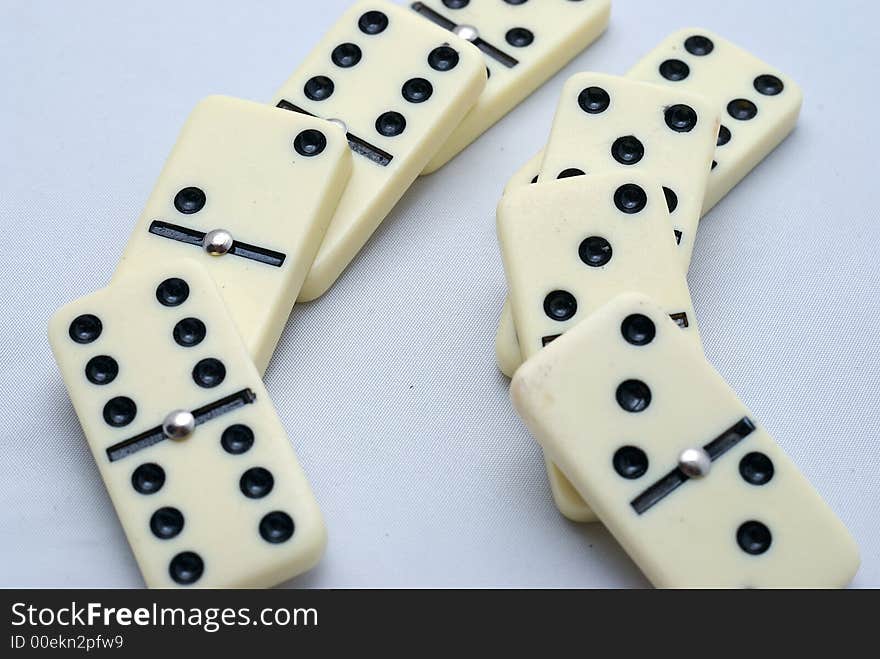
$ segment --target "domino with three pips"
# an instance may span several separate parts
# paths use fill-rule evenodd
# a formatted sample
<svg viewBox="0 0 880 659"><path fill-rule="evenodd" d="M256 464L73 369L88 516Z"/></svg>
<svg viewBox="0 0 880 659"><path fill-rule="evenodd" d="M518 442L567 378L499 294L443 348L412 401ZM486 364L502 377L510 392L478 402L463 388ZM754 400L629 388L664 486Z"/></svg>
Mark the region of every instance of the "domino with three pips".
<svg viewBox="0 0 880 659"><path fill-rule="evenodd" d="M601 521L656 587L844 587L859 567L858 548L846 528L703 355L686 278L699 219L792 130L801 105L801 92L791 80L707 30L685 30L672 36L624 78L588 73L575 75L565 84L546 150L511 180L497 210L498 235L509 293L497 339L500 365L513 376L510 393L516 410L544 450L553 497L560 511L573 521Z"/></svg>
<svg viewBox="0 0 880 659"><path fill-rule="evenodd" d="M607 27L611 0L540 6L536 3L473 1L417 3L404 7L380 0L366 0L346 12L267 105L220 96L203 99L189 117L126 246L109 286L60 309L51 320L49 338L72 402L145 581L149 587L268 587L288 580L316 565L327 541L323 518L285 431L261 381L294 304L324 294L419 175L436 170L531 93Z"/></svg>

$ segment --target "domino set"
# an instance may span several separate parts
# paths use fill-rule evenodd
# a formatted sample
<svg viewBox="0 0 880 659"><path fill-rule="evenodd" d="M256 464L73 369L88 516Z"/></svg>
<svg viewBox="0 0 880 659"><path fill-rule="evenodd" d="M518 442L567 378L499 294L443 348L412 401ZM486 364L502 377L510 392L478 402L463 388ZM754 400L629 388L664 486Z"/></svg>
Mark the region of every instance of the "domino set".
<svg viewBox="0 0 880 659"><path fill-rule="evenodd" d="M622 78L588 73L573 76L564 87L546 149L512 178L498 207L497 230L509 291L496 340L500 368L512 378L511 395L516 410L545 452L550 487L560 512L575 522L601 521L656 587L845 587L859 566L858 550L849 532L703 356L686 279L699 219L790 133L799 113L803 95L791 79L715 34L700 28L675 33Z"/></svg>
<svg viewBox="0 0 880 659"><path fill-rule="evenodd" d="M314 567L324 550L326 531L317 503L261 380L295 302L313 300L328 290L419 175L438 169L517 105L603 32L610 17L610 0L445 0L400 6L384 0L364 0L346 12L267 105L216 95L200 102L187 120L127 245L109 286L59 310L50 321L49 339L76 412L145 581L149 587L269 587Z"/></svg>
<svg viewBox="0 0 880 659"><path fill-rule="evenodd" d="M320 509L261 380L295 302L315 300L330 288L418 177L439 169L545 82L607 28L611 0L434 0L401 6L385 0L362 0L346 12L266 105L219 95L206 98L193 109L146 204L108 287L61 308L50 321L49 338L76 413L146 583L149 587L270 587L314 567L322 555L327 535ZM686 278L700 218L794 129L802 94L790 78L707 30L676 33L623 77L578 73L565 84L547 148L513 177L498 208L498 233L510 293L495 340L500 366L511 377L514 406L545 451L551 488L561 513L576 521L601 520L656 586L843 586L858 567L858 550L845 528L704 358Z"/></svg>

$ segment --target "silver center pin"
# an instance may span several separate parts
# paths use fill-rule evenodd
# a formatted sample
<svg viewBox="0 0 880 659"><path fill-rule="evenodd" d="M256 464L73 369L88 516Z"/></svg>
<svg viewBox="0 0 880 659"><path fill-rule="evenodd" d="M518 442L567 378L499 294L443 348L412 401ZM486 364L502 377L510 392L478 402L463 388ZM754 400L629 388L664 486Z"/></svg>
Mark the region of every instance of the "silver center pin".
<svg viewBox="0 0 880 659"><path fill-rule="evenodd" d="M453 33L459 37L468 41L473 42L479 39L480 35L479 31L476 27L468 25L459 25L454 28Z"/></svg>
<svg viewBox="0 0 880 659"><path fill-rule="evenodd" d="M162 424L162 431L165 436L170 439L179 440L187 438L194 432L195 426L195 418L191 412L183 410L175 410L166 416Z"/></svg>
<svg viewBox="0 0 880 659"><path fill-rule="evenodd" d="M693 448L685 450L680 454L678 464L679 468L690 478L700 478L706 476L711 469L711 457L701 448Z"/></svg>
<svg viewBox="0 0 880 659"><path fill-rule="evenodd" d="M229 252L233 246L234 239L228 231L220 229L216 229L207 233L203 240L203 246L207 253L213 256L220 256Z"/></svg>

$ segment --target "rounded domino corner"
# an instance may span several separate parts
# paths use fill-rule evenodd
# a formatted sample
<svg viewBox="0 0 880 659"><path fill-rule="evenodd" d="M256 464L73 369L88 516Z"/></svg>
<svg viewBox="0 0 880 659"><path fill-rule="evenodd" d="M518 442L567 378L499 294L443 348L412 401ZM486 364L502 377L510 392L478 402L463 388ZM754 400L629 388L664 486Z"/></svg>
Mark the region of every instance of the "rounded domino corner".
<svg viewBox="0 0 880 659"><path fill-rule="evenodd" d="M522 361L521 355L518 344L515 337L511 335L511 331L510 324L506 321L507 315L502 313L498 326L495 339L495 348L496 362L499 370L503 375L509 379L513 378Z"/></svg>
<svg viewBox="0 0 880 659"><path fill-rule="evenodd" d="M597 522L598 518L582 499L570 482L555 465L548 460L547 467L548 479L554 503L561 514L570 521L578 523L588 523Z"/></svg>

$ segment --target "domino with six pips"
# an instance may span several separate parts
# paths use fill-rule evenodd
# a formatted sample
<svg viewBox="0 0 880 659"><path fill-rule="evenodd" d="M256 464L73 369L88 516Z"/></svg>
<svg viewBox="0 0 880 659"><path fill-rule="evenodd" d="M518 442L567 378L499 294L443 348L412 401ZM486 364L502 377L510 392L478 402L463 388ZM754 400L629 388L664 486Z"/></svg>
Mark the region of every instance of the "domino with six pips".
<svg viewBox="0 0 880 659"><path fill-rule="evenodd" d="M86 437L148 587L268 587L307 571L320 559L327 538L321 513L261 380L294 303L326 292L414 181L444 165L598 37L608 24L611 0L430 0L403 7L381 0L363 0L347 11L267 106L222 96L204 99L189 117L135 228L109 286L58 311L50 322L50 342ZM709 419L683 411L689 401L723 389L704 361L685 277L698 219L793 128L801 94L792 81L768 68L752 85L767 101L733 98L723 110L739 124L733 131L719 120L715 104L761 64L711 32L689 30L675 35L629 75L637 81L585 73L567 83L547 151L513 179L498 209L499 234L511 296L511 313L502 324L517 360L527 360L511 387L516 407L546 452L553 494L563 514L584 521L600 517L657 586L846 585L858 564L857 550L841 524L747 413L727 398L732 413ZM743 450L751 450L738 461L741 480L776 497L752 497L727 528L694 497L711 481L714 496L736 495L735 478L713 475ZM616 388L614 410L600 396L584 408L578 392L597 388L595 366L618 349L627 354L601 372L611 385L622 362L634 362ZM791 558L791 548L805 530L820 530L839 550L836 555L814 542L812 569ZM615 445L622 414L656 441L653 446ZM704 542L673 551L671 515ZM587 411L609 431L584 433L576 418ZM671 360L695 377L696 388L661 365ZM720 559L725 532L743 553ZM622 313L622 344L611 346ZM678 451L675 460L656 452L667 445ZM658 381L678 394L658 396Z"/></svg>

